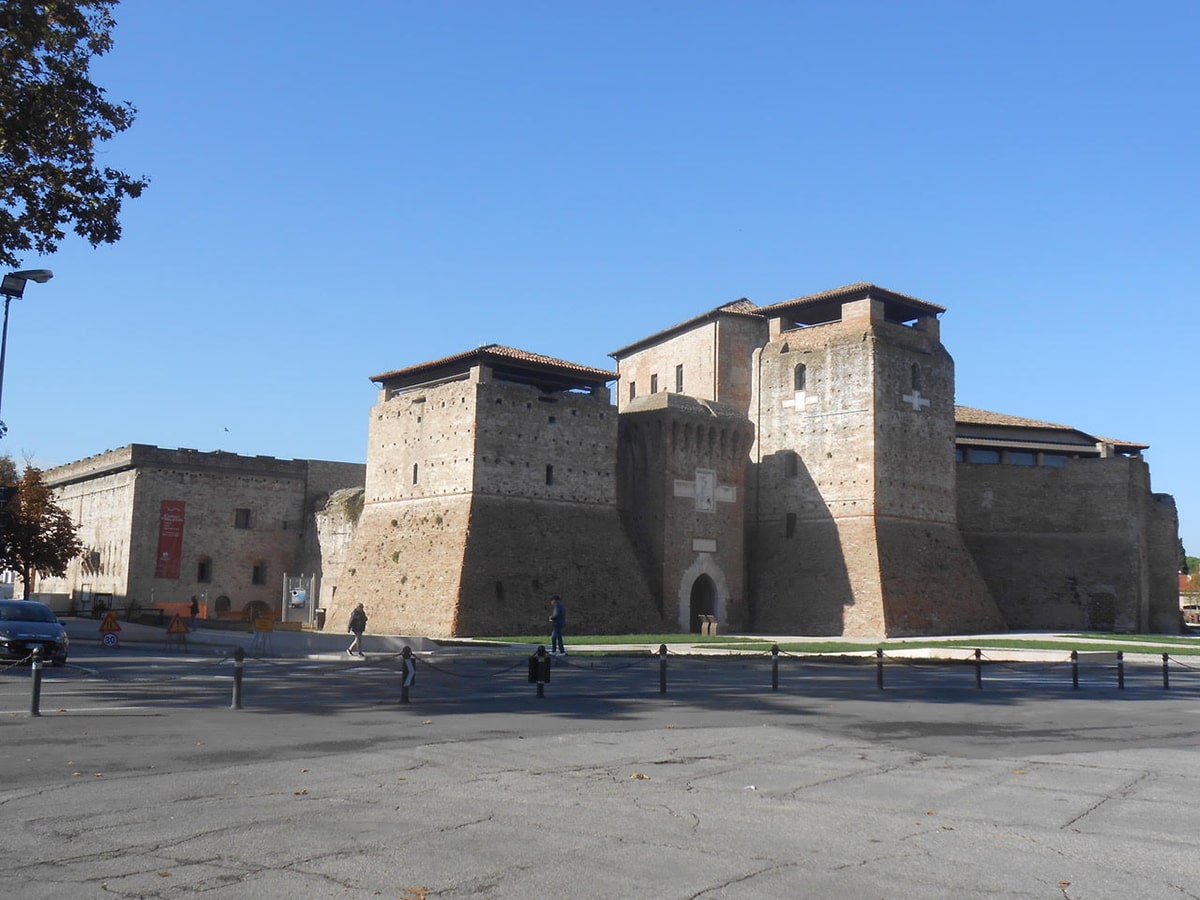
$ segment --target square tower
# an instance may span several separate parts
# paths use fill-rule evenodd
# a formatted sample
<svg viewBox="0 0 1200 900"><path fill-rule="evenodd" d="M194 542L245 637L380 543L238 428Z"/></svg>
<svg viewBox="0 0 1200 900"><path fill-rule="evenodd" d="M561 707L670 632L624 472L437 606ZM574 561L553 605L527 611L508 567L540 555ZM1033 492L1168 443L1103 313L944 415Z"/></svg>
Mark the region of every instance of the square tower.
<svg viewBox="0 0 1200 900"><path fill-rule="evenodd" d="M616 374L496 344L372 377L381 389L371 414L364 507L347 554L338 601L329 612L334 628L358 601L367 606L374 629L439 636L528 633L545 628L547 596L558 593L567 601L573 631L588 631L619 620L637 628L658 628L648 590L617 513L615 481L617 418L607 386Z"/></svg>

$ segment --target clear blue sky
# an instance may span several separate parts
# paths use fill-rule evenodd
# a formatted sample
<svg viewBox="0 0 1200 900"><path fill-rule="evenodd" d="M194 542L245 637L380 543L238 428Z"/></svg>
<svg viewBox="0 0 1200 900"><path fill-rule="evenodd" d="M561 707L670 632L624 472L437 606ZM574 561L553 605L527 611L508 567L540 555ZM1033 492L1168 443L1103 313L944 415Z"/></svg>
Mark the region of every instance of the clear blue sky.
<svg viewBox="0 0 1200 900"><path fill-rule="evenodd" d="M1188 2L964 2L623 2L310 2L306 0L127 0L119 6L115 48L94 67L97 81L140 110L134 128L106 146L102 162L153 179L144 197L127 205L122 242L95 250L72 238L53 257L24 260L57 273L13 304L2 416L11 430L0 449L49 467L133 442L284 457L364 461L373 374L494 342L608 368L610 350L742 295L762 305L863 279L944 306L942 338L956 359L958 403L1072 425L1095 434L1148 444L1154 489L1177 496L1186 547L1200 556L1200 489L1194 477L1200 216L1196 174L1200 139L1200 4Z"/></svg>

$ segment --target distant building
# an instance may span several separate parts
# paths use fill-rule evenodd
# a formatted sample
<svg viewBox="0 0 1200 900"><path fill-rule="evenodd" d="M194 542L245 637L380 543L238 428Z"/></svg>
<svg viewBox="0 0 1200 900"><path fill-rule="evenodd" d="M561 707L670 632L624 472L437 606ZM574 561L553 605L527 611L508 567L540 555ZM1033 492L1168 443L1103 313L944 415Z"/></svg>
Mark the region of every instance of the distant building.
<svg viewBox="0 0 1200 900"><path fill-rule="evenodd" d="M87 612L99 605L110 607L182 605L197 595L207 617L281 613L287 575L321 576L321 562L315 515L336 489L362 485L365 466L357 464L244 456L219 451L171 450L143 444L133 444L48 470L44 474L59 503L79 526L85 549L63 578L42 578L34 590L57 607Z"/></svg>

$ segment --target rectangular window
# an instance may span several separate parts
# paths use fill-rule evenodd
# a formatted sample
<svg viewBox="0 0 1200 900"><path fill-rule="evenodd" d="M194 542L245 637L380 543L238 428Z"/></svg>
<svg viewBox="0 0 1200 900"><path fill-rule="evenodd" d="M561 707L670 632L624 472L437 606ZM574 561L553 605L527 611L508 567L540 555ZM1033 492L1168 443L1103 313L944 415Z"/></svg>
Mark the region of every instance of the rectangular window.
<svg viewBox="0 0 1200 900"><path fill-rule="evenodd" d="M683 393L683 365L680 364L675 367L675 377L676 385L675 389L677 393Z"/></svg>
<svg viewBox="0 0 1200 900"><path fill-rule="evenodd" d="M1058 468L1065 467L1067 463L1067 458L1065 455L1045 453L1042 458L1042 465L1048 467L1054 467Z"/></svg>
<svg viewBox="0 0 1200 900"><path fill-rule="evenodd" d="M545 468L545 485L553 485L554 481L554 469L553 465L547 465Z"/></svg>
<svg viewBox="0 0 1200 900"><path fill-rule="evenodd" d="M785 529L787 538L791 538L794 536L796 528L797 516L795 513L786 513Z"/></svg>
<svg viewBox="0 0 1200 900"><path fill-rule="evenodd" d="M650 393L654 394L658 392L658 375L654 373L651 377L651 382Z"/></svg>
<svg viewBox="0 0 1200 900"><path fill-rule="evenodd" d="M978 464L998 464L1000 461L1000 453L998 450L982 448L971 448L970 453L970 462Z"/></svg>
<svg viewBox="0 0 1200 900"><path fill-rule="evenodd" d="M636 382L632 381L629 384L628 399L631 401L636 398Z"/></svg>
<svg viewBox="0 0 1200 900"><path fill-rule="evenodd" d="M1017 451L1009 451L1007 455L1007 460L1008 464L1020 466L1034 466L1036 463L1036 457L1033 452Z"/></svg>
<svg viewBox="0 0 1200 900"><path fill-rule="evenodd" d="M267 582L267 569L266 564L261 562L255 564L252 571L252 584L257 585L265 585Z"/></svg>
<svg viewBox="0 0 1200 900"><path fill-rule="evenodd" d="M200 583L209 583L212 579L212 561L208 558L202 558L198 561L197 568L197 573L196 580Z"/></svg>
<svg viewBox="0 0 1200 900"><path fill-rule="evenodd" d="M251 529L251 510L247 508L235 508L234 527L237 529Z"/></svg>

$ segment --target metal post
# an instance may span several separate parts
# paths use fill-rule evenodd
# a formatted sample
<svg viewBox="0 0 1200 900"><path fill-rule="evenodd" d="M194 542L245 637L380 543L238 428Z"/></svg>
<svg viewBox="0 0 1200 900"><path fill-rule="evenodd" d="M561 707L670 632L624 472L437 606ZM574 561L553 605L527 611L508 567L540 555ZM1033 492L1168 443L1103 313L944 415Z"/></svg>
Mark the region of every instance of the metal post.
<svg viewBox="0 0 1200 900"><path fill-rule="evenodd" d="M780 650L779 649L778 644L774 644L771 651L773 659L772 664L772 691L778 691L778 659Z"/></svg>
<svg viewBox="0 0 1200 900"><path fill-rule="evenodd" d="M1118 689L1124 689L1125 685L1124 668L1123 651L1117 651L1116 657L1117 661Z"/></svg>
<svg viewBox="0 0 1200 900"><path fill-rule="evenodd" d="M530 657L530 663L529 682L536 682L536 695L539 699L544 697L544 683L549 677L549 662L544 645L539 645L535 654Z"/></svg>
<svg viewBox="0 0 1200 900"><path fill-rule="evenodd" d="M877 648L876 653L876 683L879 690L883 690L883 652L882 648Z"/></svg>
<svg viewBox="0 0 1200 900"><path fill-rule="evenodd" d="M30 712L31 717L40 717L40 699L43 663L41 657L42 651L42 647L37 647L33 650L32 659L32 692Z"/></svg>
<svg viewBox="0 0 1200 900"><path fill-rule="evenodd" d="M1078 689L1079 685L1078 674L1078 650L1072 650L1070 656L1072 664L1072 685L1073 689Z"/></svg>
<svg viewBox="0 0 1200 900"><path fill-rule="evenodd" d="M3 332L0 338L0 393L2 391L7 339L7 333L9 313L9 307L12 297L6 293L4 297Z"/></svg>
<svg viewBox="0 0 1200 900"><path fill-rule="evenodd" d="M1167 653L1162 653L1162 667L1163 689L1169 689L1169 671L1168 667L1169 657Z"/></svg>
<svg viewBox="0 0 1200 900"><path fill-rule="evenodd" d="M234 650L234 666L233 689L231 709L242 709L242 686L245 652L243 648L239 647Z"/></svg>
<svg viewBox="0 0 1200 900"><path fill-rule="evenodd" d="M415 680L415 665L410 647L406 645L402 650L403 669L400 700L402 704L409 704L409 687Z"/></svg>
<svg viewBox="0 0 1200 900"><path fill-rule="evenodd" d="M981 649L977 648L974 651L975 676L976 688L978 689L982 689L982 676L981 653Z"/></svg>
<svg viewBox="0 0 1200 900"><path fill-rule="evenodd" d="M660 693L666 694L667 690L667 648L665 644L660 644L658 652L660 660L660 671L659 675Z"/></svg>

